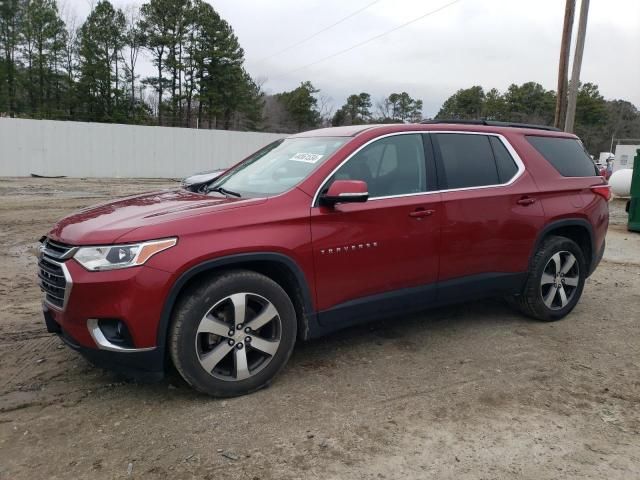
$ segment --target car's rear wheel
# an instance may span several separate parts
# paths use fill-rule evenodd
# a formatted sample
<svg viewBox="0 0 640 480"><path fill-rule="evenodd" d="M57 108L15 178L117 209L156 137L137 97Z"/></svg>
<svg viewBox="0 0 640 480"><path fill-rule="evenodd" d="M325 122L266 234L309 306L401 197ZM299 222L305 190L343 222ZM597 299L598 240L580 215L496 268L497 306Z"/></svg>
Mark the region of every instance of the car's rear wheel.
<svg viewBox="0 0 640 480"><path fill-rule="evenodd" d="M296 338L296 313L291 301L285 291L275 282L266 276L251 271L233 271L211 279L203 285L194 286L182 295L175 312L170 334L170 355L177 370L187 382L196 389L212 396L225 397L245 394L267 386L286 363L291 354Z"/></svg>
<svg viewBox="0 0 640 480"><path fill-rule="evenodd" d="M519 307L522 312L536 319L546 321L553 321L561 319L571 312L581 297L586 277L587 268L583 252L575 242L567 238L558 236L552 236L545 239L533 258L527 280L522 294L514 298L513 302Z"/></svg>

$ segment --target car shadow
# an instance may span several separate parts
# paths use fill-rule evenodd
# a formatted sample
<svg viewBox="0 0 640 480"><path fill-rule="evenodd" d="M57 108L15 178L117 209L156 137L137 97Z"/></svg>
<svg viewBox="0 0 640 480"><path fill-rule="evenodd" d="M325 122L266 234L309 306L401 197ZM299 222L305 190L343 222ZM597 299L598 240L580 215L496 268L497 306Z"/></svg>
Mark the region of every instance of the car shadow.
<svg viewBox="0 0 640 480"><path fill-rule="evenodd" d="M415 337L419 333L440 331L455 328L461 328L472 325L476 326L481 322L485 324L516 324L530 319L514 310L502 299L495 298L423 310L402 317L392 316L379 320L343 329L322 337L305 342L300 342L296 349L312 348L326 344L345 341L354 342L361 342L368 341L368 337L386 339L395 339Z"/></svg>
<svg viewBox="0 0 640 480"><path fill-rule="evenodd" d="M299 341L294 349L293 354L281 376L297 375L301 372L306 372L334 370L342 368L334 362L336 351L343 350L347 347L351 349L365 348L369 345L379 346L392 342L400 344L409 344L417 338L427 338L435 335L448 337L454 342L456 335L465 336L475 329L516 327L536 322L514 310L501 297L429 309L400 317L396 316L343 329L319 338L307 341ZM179 390L182 397L202 398L202 396L190 388L172 367L163 383Z"/></svg>

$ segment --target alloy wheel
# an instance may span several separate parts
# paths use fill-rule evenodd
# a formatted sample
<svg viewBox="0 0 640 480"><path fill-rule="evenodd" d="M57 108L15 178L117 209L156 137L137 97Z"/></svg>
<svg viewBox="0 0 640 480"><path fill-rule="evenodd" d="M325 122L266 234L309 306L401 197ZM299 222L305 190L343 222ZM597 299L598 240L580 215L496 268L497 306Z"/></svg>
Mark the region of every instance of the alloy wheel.
<svg viewBox="0 0 640 480"><path fill-rule="evenodd" d="M552 310L559 310L565 307L570 303L578 288L580 277L580 272L578 263L576 258L571 252L565 251L561 251L556 253L550 258L545 267L541 278L540 289L543 301L548 308Z"/></svg>
<svg viewBox="0 0 640 480"><path fill-rule="evenodd" d="M280 344L282 329L280 316L274 305L268 299L253 293L243 292L230 295L217 302L199 322L195 340L196 350L200 364L210 375L221 380L232 381L244 380L256 374L268 365L278 350Z"/></svg>

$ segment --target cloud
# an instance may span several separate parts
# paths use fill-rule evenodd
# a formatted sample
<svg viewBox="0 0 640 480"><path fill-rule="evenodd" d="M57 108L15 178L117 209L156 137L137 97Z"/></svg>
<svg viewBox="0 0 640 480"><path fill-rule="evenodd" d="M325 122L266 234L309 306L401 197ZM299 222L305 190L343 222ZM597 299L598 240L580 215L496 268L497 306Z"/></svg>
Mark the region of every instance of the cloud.
<svg viewBox="0 0 640 480"><path fill-rule="evenodd" d="M444 100L458 89L474 85L505 90L509 84L535 80L549 89L556 89L557 65L565 2L561 0L465 0L378 40L307 68L294 70L360 42L446 4L451 0L380 0L369 8L307 42L272 58L264 59L369 4L373 0L210 0L211 4L233 27L245 51L248 71L256 78L266 78L265 89L274 92L295 88L301 81L310 80L339 106L349 94L363 91L370 92L375 101L394 91L404 91L424 100L424 115L433 116ZM591 2L585 52L581 80L598 84L605 98L624 98L640 106L640 0L608 0ZM86 0L65 0L83 16L87 14ZM150 65L142 63L143 73L152 74ZM120 7L127 5L123 0L113 2Z"/></svg>

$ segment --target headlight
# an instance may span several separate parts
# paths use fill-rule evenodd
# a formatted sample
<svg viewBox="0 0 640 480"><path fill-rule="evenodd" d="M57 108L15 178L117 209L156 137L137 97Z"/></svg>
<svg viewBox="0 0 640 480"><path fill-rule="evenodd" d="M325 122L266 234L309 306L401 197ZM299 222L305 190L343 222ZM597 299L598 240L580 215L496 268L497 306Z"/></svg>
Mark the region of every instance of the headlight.
<svg viewBox="0 0 640 480"><path fill-rule="evenodd" d="M108 270L125 268L142 265L155 254L172 247L177 244L177 238L172 238L168 239L156 240L134 244L88 247L82 247L75 253L74 258L86 269L92 271Z"/></svg>

